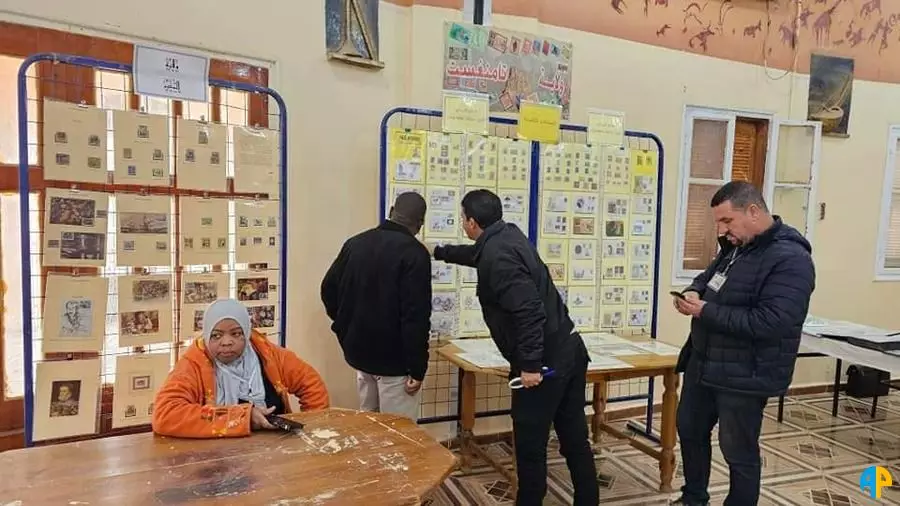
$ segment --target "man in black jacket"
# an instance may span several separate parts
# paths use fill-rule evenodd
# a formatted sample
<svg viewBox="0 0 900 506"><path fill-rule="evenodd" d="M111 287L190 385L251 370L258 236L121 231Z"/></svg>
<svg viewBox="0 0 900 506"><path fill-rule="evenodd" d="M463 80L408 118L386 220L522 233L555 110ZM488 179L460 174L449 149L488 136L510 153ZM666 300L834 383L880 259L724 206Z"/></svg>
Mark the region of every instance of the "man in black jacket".
<svg viewBox="0 0 900 506"><path fill-rule="evenodd" d="M434 259L477 268L478 278L477 291L484 318L500 351L510 363L510 377L521 376L524 388L512 392L512 412L518 480L517 506L540 505L546 493L546 470L547 446L551 424L555 427L560 444L560 453L566 458L575 492L574 505L598 505L599 499L595 465L588 439L588 432L584 410L586 374L588 359L587 352L550 277L548 269L526 237L516 226L502 222L502 206L499 197L488 190L474 190L462 199L462 222L467 236L477 242L470 246L439 246L434 249ZM541 370L545 367L555 373L544 378Z"/></svg>
<svg viewBox="0 0 900 506"><path fill-rule="evenodd" d="M356 369L361 409L404 415L415 421L418 417L420 389L427 370L431 308L431 261L428 251L415 237L424 223L426 203L422 196L410 192L399 195L390 211L389 219L376 227L348 239L322 281L321 297L348 364Z"/></svg>
<svg viewBox="0 0 900 506"><path fill-rule="evenodd" d="M799 232L770 214L759 190L747 182L730 182L717 191L710 202L720 238L721 250L713 262L683 293L686 298L673 300L679 313L692 317L690 335L679 357L678 370L684 373L684 383L677 416L685 479L681 502L687 505L706 505L710 499L707 490L710 473L711 430L719 422L719 445L730 470L730 489L724 504L728 506L757 505L759 496L761 467L758 441L767 398L783 394L790 384L815 278L810 244Z"/></svg>

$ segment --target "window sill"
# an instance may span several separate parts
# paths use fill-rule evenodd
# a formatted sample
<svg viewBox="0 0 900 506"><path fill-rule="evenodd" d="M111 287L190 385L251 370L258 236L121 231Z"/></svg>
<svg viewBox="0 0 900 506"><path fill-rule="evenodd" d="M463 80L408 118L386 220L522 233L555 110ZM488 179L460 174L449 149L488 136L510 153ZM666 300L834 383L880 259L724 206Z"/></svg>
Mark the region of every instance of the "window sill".
<svg viewBox="0 0 900 506"><path fill-rule="evenodd" d="M900 282L900 269L898 269L898 272L882 272L876 273L874 280L876 282Z"/></svg>

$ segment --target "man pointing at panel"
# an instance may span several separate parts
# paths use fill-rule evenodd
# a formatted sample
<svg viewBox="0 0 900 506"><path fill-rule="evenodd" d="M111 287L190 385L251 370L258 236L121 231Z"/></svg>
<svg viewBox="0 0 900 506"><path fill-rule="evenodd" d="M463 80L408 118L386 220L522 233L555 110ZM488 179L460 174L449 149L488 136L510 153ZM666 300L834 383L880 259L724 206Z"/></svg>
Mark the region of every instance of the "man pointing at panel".
<svg viewBox="0 0 900 506"><path fill-rule="evenodd" d="M580 335L574 332L574 326L545 265L526 237L516 226L502 221L502 205L498 196L488 190L477 190L467 193L462 201L462 223L467 236L476 241L472 246L436 246L433 253L436 260L478 268L477 291L484 318L501 353L510 362L511 376L520 376L525 388L512 391L512 408L518 481L517 506L541 505L547 489L547 446L551 424L555 427L560 444L560 452L566 459L574 487L574 505L593 506L600 502L594 461L588 438L588 430L584 411L586 374L588 355Z"/></svg>

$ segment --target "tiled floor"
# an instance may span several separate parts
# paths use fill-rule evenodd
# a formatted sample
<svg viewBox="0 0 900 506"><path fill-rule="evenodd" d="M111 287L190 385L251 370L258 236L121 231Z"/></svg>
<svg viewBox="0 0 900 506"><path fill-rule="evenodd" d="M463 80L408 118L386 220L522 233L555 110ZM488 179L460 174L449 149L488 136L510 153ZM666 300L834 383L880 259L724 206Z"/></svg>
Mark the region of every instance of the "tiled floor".
<svg viewBox="0 0 900 506"><path fill-rule="evenodd" d="M777 407L774 401L767 407L762 432L763 487L759 505L856 506L879 504L900 505L900 394L880 399L875 418L871 418L871 402L845 398L840 401L837 418L831 418L831 395L786 399L783 424L776 421ZM679 494L660 494L658 464L653 460L629 446L606 439L598 455L598 482L602 504L629 505L666 505ZM508 483L490 467L477 464L469 474L456 473L424 504L428 506L513 505L514 499ZM548 492L544 505L566 505L572 503L572 489L565 464L551 443L548 465ZM859 491L858 479L863 468L876 464L888 466L897 482L893 488L885 491L880 501L872 500ZM722 505L728 488L728 468L720 451L714 444L710 491L713 505ZM511 460L512 449L506 442L498 442L488 448L496 456ZM679 457L674 483L676 490L683 482ZM659 418L655 418L654 427L659 429Z"/></svg>

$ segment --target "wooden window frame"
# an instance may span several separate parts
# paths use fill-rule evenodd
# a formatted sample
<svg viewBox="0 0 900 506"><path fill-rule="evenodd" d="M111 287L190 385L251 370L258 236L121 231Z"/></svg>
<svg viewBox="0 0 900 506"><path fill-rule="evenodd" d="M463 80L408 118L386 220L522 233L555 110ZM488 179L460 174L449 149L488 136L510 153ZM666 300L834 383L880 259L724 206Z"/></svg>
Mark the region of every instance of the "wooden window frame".
<svg viewBox="0 0 900 506"><path fill-rule="evenodd" d="M890 228L891 207L895 198L900 198L900 191L895 191L893 187L895 183L896 167L898 161L898 142L900 142L900 124L889 126L887 145L880 213L875 262L875 281L900 281L900 267L886 267L886 261L887 245Z"/></svg>
<svg viewBox="0 0 900 506"><path fill-rule="evenodd" d="M675 249L673 256L672 286L677 287L688 286L702 269L684 269L684 258L688 196L688 191L691 184L713 185L721 185L731 180L732 172L735 127L738 117L764 121L771 125L776 124L775 114L757 111L715 108L687 105L684 110L681 151L679 166L679 180L678 203L676 214ZM693 122L698 119L724 122L728 125L722 179L705 179L691 177L690 172L693 141ZM771 171L775 144L772 138L777 129L768 127L768 140L765 153L766 167L763 187L768 190L770 186ZM771 200L770 191L764 191L767 201Z"/></svg>
<svg viewBox="0 0 900 506"><path fill-rule="evenodd" d="M0 21L0 55L24 59L38 53L53 53L70 54L132 65L134 47L132 43L45 28ZM95 88L96 68L75 66L50 62L38 62L36 66L38 121L43 117L42 103L47 98L96 106ZM269 86L269 70L250 64L211 58L209 78L265 87ZM80 189L113 193L147 191L151 194L177 196L186 195L228 197L249 197L253 195L234 193L233 180L229 180L228 192L196 192L167 187L145 189L136 185L110 184L81 184ZM38 161L29 167L30 192L38 194L40 224L43 223L43 205L45 190L49 188L69 188L70 184L44 180L42 165L42 121L37 131ZM113 384L102 384L101 389L101 408L98 432L93 435L68 439L73 440L148 430L146 425L113 431L111 425ZM20 430L24 425L24 398L5 398L5 385L0 390L0 432ZM247 108L247 125L268 129L269 123L268 95L249 93ZM0 192L18 192L18 164L0 164ZM210 122L220 122L221 89L213 87L210 99ZM41 293L32 296L43 296L47 274L54 271L70 272L71 268L52 268L42 267ZM140 97L131 90L127 90L130 110L139 110ZM4 370L3 339L0 339L0 381L5 381ZM176 118L183 115L183 102L173 101L172 113ZM72 358L97 357L97 353L60 354ZM63 358L58 354L48 354L45 359ZM173 348L177 354L179 346L173 340ZM176 268L176 282L181 272ZM79 269L88 272L98 269ZM15 292L16 287L6 287Z"/></svg>

